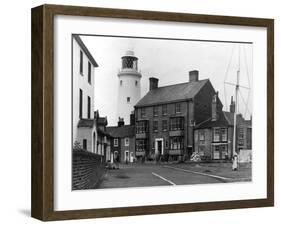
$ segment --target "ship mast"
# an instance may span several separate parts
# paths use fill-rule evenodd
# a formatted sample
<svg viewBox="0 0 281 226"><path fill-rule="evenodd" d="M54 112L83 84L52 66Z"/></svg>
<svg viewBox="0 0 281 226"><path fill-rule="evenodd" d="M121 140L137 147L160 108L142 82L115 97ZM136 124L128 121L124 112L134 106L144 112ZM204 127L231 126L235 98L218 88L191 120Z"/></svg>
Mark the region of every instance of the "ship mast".
<svg viewBox="0 0 281 226"><path fill-rule="evenodd" d="M246 89L250 91L250 87L248 87L240 85L240 77L241 63L240 65L241 52L240 45L238 45L238 67L236 76L236 84L234 83L228 82L226 81L229 67L230 67L230 63L232 59L233 51L234 53L234 47L231 54L231 56L228 67L227 68L226 74L224 82L225 85L230 85L235 87L235 107L234 112L233 139L233 146L232 157L234 157L233 160L233 169L235 164L236 166L236 170L239 168L238 163L239 163L237 150L237 122L238 106L238 101L239 103L238 97L240 92L241 98L246 106L246 110L248 110L247 103L249 102L245 103L245 102L242 95L240 91L240 88ZM247 67L246 57L245 59L246 69ZM248 78L249 80L248 70L247 73ZM225 91L225 97L226 95L226 89ZM245 53L245 48L244 51Z"/></svg>
<svg viewBox="0 0 281 226"><path fill-rule="evenodd" d="M239 50L238 58L238 62L237 79L235 89L235 104L234 119L234 123L233 140L233 153L234 157L236 155L237 157L237 151L236 153L237 147L237 137L236 139L237 131L237 118L238 102L238 97L239 87L240 71L240 47L239 45L238 52Z"/></svg>

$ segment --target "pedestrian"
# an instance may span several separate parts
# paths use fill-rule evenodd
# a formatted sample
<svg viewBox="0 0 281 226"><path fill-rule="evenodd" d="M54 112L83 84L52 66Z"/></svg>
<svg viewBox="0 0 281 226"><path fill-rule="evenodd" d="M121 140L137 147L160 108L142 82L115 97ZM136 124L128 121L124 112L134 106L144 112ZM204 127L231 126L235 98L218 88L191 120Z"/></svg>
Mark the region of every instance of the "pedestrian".
<svg viewBox="0 0 281 226"><path fill-rule="evenodd" d="M235 156L234 154L232 161L233 159L232 164L232 169L233 171L237 171L238 169L238 157L236 153Z"/></svg>
<svg viewBox="0 0 281 226"><path fill-rule="evenodd" d="M115 162L116 160L116 168L119 169L119 154L117 154L116 157Z"/></svg>

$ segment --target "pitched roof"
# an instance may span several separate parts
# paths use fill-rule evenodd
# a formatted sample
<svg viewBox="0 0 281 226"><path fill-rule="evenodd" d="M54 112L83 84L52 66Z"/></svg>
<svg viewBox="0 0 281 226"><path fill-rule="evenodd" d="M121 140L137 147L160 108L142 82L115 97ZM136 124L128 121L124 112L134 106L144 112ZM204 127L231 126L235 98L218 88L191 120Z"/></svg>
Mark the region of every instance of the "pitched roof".
<svg viewBox="0 0 281 226"><path fill-rule="evenodd" d="M137 107L154 105L155 104L165 103L172 102L189 99L193 98L208 81L209 83L209 79L204 79L206 80L201 80L193 82L181 83L173 85L165 86L154 89L149 91L135 106Z"/></svg>
<svg viewBox="0 0 281 226"><path fill-rule="evenodd" d="M98 117L98 120L97 121L98 125L105 125L106 127L107 123L107 117Z"/></svg>
<svg viewBox="0 0 281 226"><path fill-rule="evenodd" d="M79 45L86 55L90 61L93 65L94 67L98 67L98 64L97 63L88 49L85 45L83 41L81 39L79 35L75 34L73 34L73 37Z"/></svg>
<svg viewBox="0 0 281 226"><path fill-rule="evenodd" d="M98 134L98 135L103 136L111 137L111 135L107 132L103 130L98 128L97 130Z"/></svg>
<svg viewBox="0 0 281 226"><path fill-rule="evenodd" d="M216 121L212 121L212 118L207 119L207 120L200 123L201 124L196 125L195 129L214 128L212 127L227 127L229 126L229 122L228 121L223 113L221 113Z"/></svg>
<svg viewBox="0 0 281 226"><path fill-rule="evenodd" d="M94 120L92 119L80 119L78 123L78 128L82 127L93 128L94 124Z"/></svg>
<svg viewBox="0 0 281 226"><path fill-rule="evenodd" d="M245 120L242 115L243 114L237 114L237 118L236 116L237 121L237 125L244 125L251 126L252 122L251 124L251 120ZM234 124L234 113L225 111L223 111L223 113L225 116L229 124L229 125L233 126Z"/></svg>
<svg viewBox="0 0 281 226"><path fill-rule="evenodd" d="M109 135L116 138L133 137L135 133L135 126L129 125L123 125L125 126L117 127L119 126L115 126L107 127L106 129L107 133L111 134Z"/></svg>

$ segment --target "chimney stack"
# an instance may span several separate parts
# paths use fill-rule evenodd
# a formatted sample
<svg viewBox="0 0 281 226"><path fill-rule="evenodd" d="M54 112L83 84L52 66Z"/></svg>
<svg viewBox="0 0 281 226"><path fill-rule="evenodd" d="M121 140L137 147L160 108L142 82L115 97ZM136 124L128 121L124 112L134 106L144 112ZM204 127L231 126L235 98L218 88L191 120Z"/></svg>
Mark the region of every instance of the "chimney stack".
<svg viewBox="0 0 281 226"><path fill-rule="evenodd" d="M197 70L193 70L189 72L189 82L197 82L199 78L199 71Z"/></svg>
<svg viewBox="0 0 281 226"><path fill-rule="evenodd" d="M135 125L135 113L133 110L130 115L130 125L133 125L131 126Z"/></svg>
<svg viewBox="0 0 281 226"><path fill-rule="evenodd" d="M119 118L118 123L118 127L120 127L124 126L124 119L120 117Z"/></svg>
<svg viewBox="0 0 281 226"><path fill-rule="evenodd" d="M235 102L233 100L233 96L231 96L230 112L232 113L235 113Z"/></svg>
<svg viewBox="0 0 281 226"><path fill-rule="evenodd" d="M150 77L149 80L149 89L151 92L151 90L159 88L158 87L158 82L159 80L158 79L154 77Z"/></svg>
<svg viewBox="0 0 281 226"><path fill-rule="evenodd" d="M219 115L218 114L218 109L219 111L218 106L218 93L217 91L213 97L212 102L212 121L216 121L217 120Z"/></svg>

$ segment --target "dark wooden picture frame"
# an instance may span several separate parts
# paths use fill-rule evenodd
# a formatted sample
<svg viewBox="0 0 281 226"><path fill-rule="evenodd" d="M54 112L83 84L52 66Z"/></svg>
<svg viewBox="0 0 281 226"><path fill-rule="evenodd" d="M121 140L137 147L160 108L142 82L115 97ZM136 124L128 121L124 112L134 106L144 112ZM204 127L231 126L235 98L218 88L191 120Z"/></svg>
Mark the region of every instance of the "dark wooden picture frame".
<svg viewBox="0 0 281 226"><path fill-rule="evenodd" d="M156 214L195 211L259 207L274 206L274 19L269 19L238 17L205 15L131 10L100 8L68 6L52 5L43 5L32 9L32 117L32 191L31 209L32 217L45 221L57 220L107 217L152 214ZM54 22L54 15L86 16L148 20L165 21L188 22L214 24L233 25L263 27L267 28L267 198L246 200L209 202L199 203L186 203L163 205L114 208L91 209L87 209L64 211L54 211L54 151L53 147L54 119Z"/></svg>

